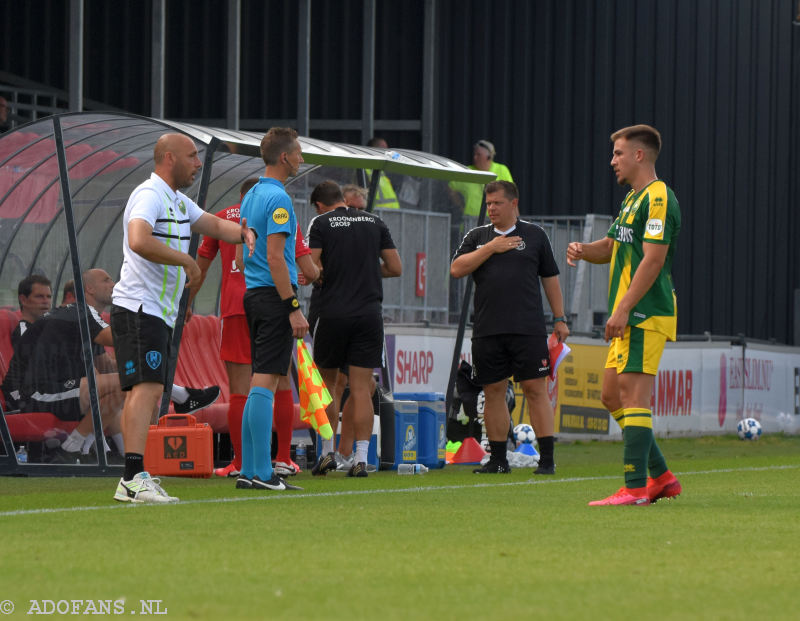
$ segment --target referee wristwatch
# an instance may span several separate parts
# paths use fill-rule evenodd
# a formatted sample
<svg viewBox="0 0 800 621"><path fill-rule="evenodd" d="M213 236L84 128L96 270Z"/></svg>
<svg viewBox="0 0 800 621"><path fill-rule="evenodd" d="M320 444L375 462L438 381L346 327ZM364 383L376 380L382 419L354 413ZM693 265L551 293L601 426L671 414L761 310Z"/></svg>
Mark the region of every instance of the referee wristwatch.
<svg viewBox="0 0 800 621"><path fill-rule="evenodd" d="M553 319L553 323L562 322L567 323L567 317L565 316L561 316L557 317L554 317Z"/></svg>

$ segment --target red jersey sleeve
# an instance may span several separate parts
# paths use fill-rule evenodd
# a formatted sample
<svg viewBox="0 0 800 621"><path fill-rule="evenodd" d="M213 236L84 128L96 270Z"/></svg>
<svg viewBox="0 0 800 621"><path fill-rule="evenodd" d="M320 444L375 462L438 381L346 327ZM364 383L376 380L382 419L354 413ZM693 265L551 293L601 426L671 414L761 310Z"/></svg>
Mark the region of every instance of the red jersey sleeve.
<svg viewBox="0 0 800 621"><path fill-rule="evenodd" d="M204 236L197 252L199 257L200 256L210 260L214 260L219 250L219 240L209 236ZM223 219L227 219L226 214L227 210L223 210L214 215Z"/></svg>
<svg viewBox="0 0 800 621"><path fill-rule="evenodd" d="M304 237L300 228L298 223L296 237L295 258L311 254L311 250L309 247L308 243Z"/></svg>

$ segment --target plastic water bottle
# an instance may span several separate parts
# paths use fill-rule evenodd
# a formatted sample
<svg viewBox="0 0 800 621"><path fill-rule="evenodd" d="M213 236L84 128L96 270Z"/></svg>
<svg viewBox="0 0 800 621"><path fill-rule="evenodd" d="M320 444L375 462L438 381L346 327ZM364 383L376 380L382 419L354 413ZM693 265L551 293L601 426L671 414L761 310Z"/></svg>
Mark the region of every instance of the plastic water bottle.
<svg viewBox="0 0 800 621"><path fill-rule="evenodd" d="M21 445L16 453L16 458L18 463L27 463L27 453L26 449L24 445Z"/></svg>
<svg viewBox="0 0 800 621"><path fill-rule="evenodd" d="M424 465L420 464L410 464L402 463L398 465L397 471L399 475L409 475L424 474L428 472L428 468Z"/></svg>
<svg viewBox="0 0 800 621"><path fill-rule="evenodd" d="M306 446L304 443L300 443L296 448L296 462L300 469L304 471L306 470L308 466Z"/></svg>

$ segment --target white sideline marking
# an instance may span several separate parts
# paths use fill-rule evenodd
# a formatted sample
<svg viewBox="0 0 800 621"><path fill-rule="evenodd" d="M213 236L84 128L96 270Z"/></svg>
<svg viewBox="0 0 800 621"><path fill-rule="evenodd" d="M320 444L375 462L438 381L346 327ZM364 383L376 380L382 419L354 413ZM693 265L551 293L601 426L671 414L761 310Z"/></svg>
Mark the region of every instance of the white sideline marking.
<svg viewBox="0 0 800 621"><path fill-rule="evenodd" d="M0 518L28 515L51 514L71 512L124 509L132 507L181 506L198 504L221 503L231 503L251 501L271 501L306 498L353 496L371 494L380 494L409 493L448 490L470 489L488 487L502 487L528 485L541 485L602 480L618 479L619 475L598 476L545 479L537 478L524 481L493 483L479 483L468 485L459 485L382 489L352 490L329 492L268 494L243 490L242 494L257 494L224 498L213 498L182 501L174 504L157 505L148 503L142 504L118 503L106 505L16 510L0 512ZM675 475L686 476L725 473L796 469L800 468L800 464L756 467L731 468L682 472L676 472Z"/></svg>

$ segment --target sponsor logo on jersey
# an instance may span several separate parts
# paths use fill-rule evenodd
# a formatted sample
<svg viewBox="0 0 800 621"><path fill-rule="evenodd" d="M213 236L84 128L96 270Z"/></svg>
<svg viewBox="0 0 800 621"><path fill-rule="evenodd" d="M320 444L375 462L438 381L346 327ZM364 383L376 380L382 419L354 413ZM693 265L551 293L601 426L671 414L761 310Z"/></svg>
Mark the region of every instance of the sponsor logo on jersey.
<svg viewBox="0 0 800 621"><path fill-rule="evenodd" d="M289 215L288 211L284 208L277 208L273 213L272 218L275 223L279 225L286 224L289 220Z"/></svg>
<svg viewBox="0 0 800 621"><path fill-rule="evenodd" d="M633 243L633 230L629 227L619 226L618 224L616 232L616 241L623 243Z"/></svg>
<svg viewBox="0 0 800 621"><path fill-rule="evenodd" d="M646 224L646 228L648 235L655 236L659 236L663 233L664 227L663 220L655 218L650 218Z"/></svg>

